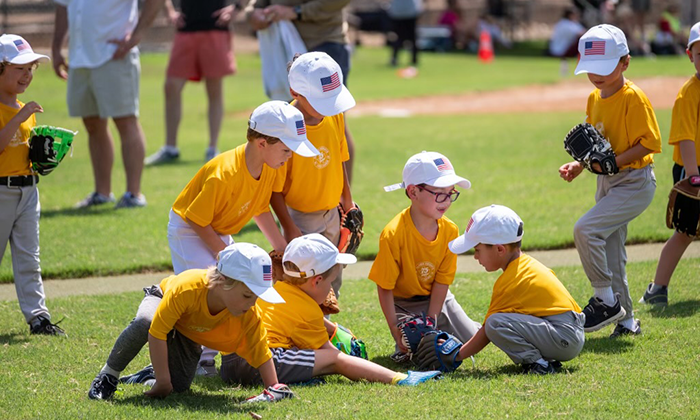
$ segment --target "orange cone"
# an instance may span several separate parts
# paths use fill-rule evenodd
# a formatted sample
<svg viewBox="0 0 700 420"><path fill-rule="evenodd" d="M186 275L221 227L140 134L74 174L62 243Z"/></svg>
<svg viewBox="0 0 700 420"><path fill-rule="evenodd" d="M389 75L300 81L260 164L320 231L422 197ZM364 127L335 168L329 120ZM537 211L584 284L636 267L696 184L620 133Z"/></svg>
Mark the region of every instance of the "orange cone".
<svg viewBox="0 0 700 420"><path fill-rule="evenodd" d="M478 53L479 60L485 63L490 63L494 58L494 52L492 40L490 33L486 30L482 30L480 34L480 39Z"/></svg>

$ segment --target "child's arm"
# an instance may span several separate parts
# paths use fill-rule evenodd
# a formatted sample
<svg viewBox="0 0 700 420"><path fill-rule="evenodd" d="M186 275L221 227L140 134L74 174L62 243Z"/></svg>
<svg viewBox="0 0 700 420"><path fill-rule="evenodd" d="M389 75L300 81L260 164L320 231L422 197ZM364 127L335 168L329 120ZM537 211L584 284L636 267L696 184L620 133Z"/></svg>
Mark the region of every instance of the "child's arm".
<svg viewBox="0 0 700 420"><path fill-rule="evenodd" d="M484 326L477 331L477 332L469 341L462 346L456 358L457 361L461 361L474 355L480 352L484 347L490 343L490 341L486 334Z"/></svg>
<svg viewBox="0 0 700 420"><path fill-rule="evenodd" d="M16 115L9 120L5 126L0 129L0 153L4 150L10 142L15 134L19 129L20 125L32 116L35 112L43 112L43 108L36 102L32 101L24 105Z"/></svg>
<svg viewBox="0 0 700 420"><path fill-rule="evenodd" d="M562 165L559 169L559 173L561 178L568 182L570 182L578 176L580 175L583 170L583 165L579 162L573 161Z"/></svg>
<svg viewBox="0 0 700 420"><path fill-rule="evenodd" d="M146 396L160 398L168 396L173 391L168 362L168 350L166 341L158 339L149 333L148 338L150 358L156 378L156 382L150 390L144 393Z"/></svg>
<svg viewBox="0 0 700 420"><path fill-rule="evenodd" d="M278 383L278 378L276 373L276 369L272 358L271 358L257 368L263 381L265 388L267 388Z"/></svg>
<svg viewBox="0 0 700 420"><path fill-rule="evenodd" d="M292 219L289 213L282 193L277 192L273 192L271 198L270 203L279 221L284 233L284 237L287 242L291 242L292 239L303 235Z"/></svg>
<svg viewBox="0 0 700 420"><path fill-rule="evenodd" d="M211 225L208 225L203 227L194 222L189 219L185 218L186 221L195 232L202 240L212 252L215 257L219 255L217 254L224 249L226 245L221 239L217 232L216 232Z"/></svg>
<svg viewBox="0 0 700 420"><path fill-rule="evenodd" d="M344 182L343 190L341 196L340 203L344 211L351 209L355 205L353 200L349 183L349 179L347 170L346 166L346 162L343 162L343 184Z"/></svg>
<svg viewBox="0 0 700 420"><path fill-rule="evenodd" d="M403 344L401 338L401 333L397 326L397 319L394 304L393 290L384 289L378 285L377 288L380 305L384 314L392 335L401 352L407 353L408 349Z"/></svg>
<svg viewBox="0 0 700 420"><path fill-rule="evenodd" d="M337 325L328 319L324 317L324 325L328 334L329 338L332 337L336 330L337 326Z"/></svg>
<svg viewBox="0 0 700 420"><path fill-rule="evenodd" d="M683 161L686 174L686 177L690 176L699 175L698 170L698 164L696 156L696 145L694 141L690 140L683 140L678 143L682 160Z"/></svg>
<svg viewBox="0 0 700 420"><path fill-rule="evenodd" d="M640 159L649 154L653 153L652 150L647 148L640 143L637 144L619 155L615 158L618 168L622 167ZM595 170L601 170L600 166L595 163L593 165Z"/></svg>
<svg viewBox="0 0 700 420"><path fill-rule="evenodd" d="M52 43L52 64L56 75L63 80L67 80L68 74L67 75L68 65L61 51L65 41L68 30L68 23L67 10L66 6L56 4L55 7L56 12L55 17L54 33Z"/></svg>
<svg viewBox="0 0 700 420"><path fill-rule="evenodd" d="M447 285L435 282L432 287L430 298L430 301L428 309L428 316L433 317L433 319L437 320L438 316L441 312L446 296L449 286Z"/></svg>
<svg viewBox="0 0 700 420"><path fill-rule="evenodd" d="M275 251L284 252L287 244L278 227L277 224L272 216L271 212L267 211L254 217L255 222Z"/></svg>

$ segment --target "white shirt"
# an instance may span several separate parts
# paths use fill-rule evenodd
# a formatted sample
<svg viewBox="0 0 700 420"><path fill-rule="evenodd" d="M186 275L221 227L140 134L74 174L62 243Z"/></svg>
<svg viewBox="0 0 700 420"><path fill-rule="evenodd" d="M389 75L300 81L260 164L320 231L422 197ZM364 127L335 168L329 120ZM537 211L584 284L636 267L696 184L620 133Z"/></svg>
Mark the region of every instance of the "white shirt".
<svg viewBox="0 0 700 420"><path fill-rule="evenodd" d="M549 48L551 54L555 56L561 56L570 48L573 43L578 41L578 37L586 31L586 28L578 22L573 21L566 19L562 19L554 26Z"/></svg>
<svg viewBox="0 0 700 420"><path fill-rule="evenodd" d="M133 31L138 21L138 0L53 0L58 4L67 7L69 46L69 65L73 68L96 68L110 60L116 50L117 46L107 42L113 39L122 39Z"/></svg>

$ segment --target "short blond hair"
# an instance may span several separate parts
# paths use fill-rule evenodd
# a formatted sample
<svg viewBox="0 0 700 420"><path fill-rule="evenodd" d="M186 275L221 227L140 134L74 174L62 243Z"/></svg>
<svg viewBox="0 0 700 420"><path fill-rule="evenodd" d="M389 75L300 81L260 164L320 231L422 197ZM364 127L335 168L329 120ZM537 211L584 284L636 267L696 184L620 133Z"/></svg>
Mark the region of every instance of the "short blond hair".
<svg viewBox="0 0 700 420"><path fill-rule="evenodd" d="M261 138L265 139L268 144L275 144L281 141L279 138L265 135L249 127L247 130L247 132L246 136L248 141L253 141L259 138Z"/></svg>
<svg viewBox="0 0 700 420"><path fill-rule="evenodd" d="M306 283L309 279L314 277L319 274L313 276L307 277L306 276L297 265L290 261L287 261L283 263L285 269L296 272L302 274L302 277L296 277L290 276L283 272L283 276L282 280L283 282L298 286ZM331 276L333 271L337 264L328 270L320 274L323 280L327 279Z"/></svg>
<svg viewBox="0 0 700 420"><path fill-rule="evenodd" d="M207 281L207 288L212 289L219 286L224 290L230 290L234 288L237 284L243 284L243 282L226 276L219 272L216 267L212 266L213 267L209 267L206 275Z"/></svg>

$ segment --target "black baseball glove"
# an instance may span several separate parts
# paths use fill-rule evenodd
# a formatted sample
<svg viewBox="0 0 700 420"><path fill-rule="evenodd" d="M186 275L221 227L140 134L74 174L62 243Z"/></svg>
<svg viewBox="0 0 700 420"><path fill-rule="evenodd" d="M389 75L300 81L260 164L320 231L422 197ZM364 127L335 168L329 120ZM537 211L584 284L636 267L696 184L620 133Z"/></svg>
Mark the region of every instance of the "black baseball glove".
<svg viewBox="0 0 700 420"><path fill-rule="evenodd" d="M669 200L667 206L667 214L666 221L667 227L673 229L690 236L700 237L700 176L691 176L676 183L673 187L669 195Z"/></svg>
<svg viewBox="0 0 700 420"><path fill-rule="evenodd" d="M576 126L569 131L564 140L564 149L577 161L583 164L585 168L593 173L598 174L613 175L620 172L615 160L615 155L610 144L591 124L584 123ZM598 170L593 166L594 162L598 164L601 170Z"/></svg>

